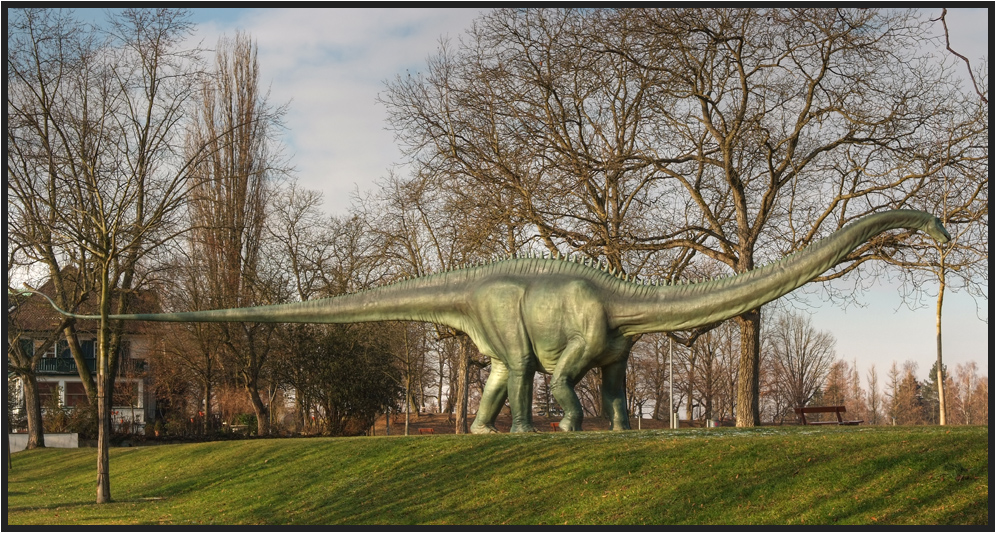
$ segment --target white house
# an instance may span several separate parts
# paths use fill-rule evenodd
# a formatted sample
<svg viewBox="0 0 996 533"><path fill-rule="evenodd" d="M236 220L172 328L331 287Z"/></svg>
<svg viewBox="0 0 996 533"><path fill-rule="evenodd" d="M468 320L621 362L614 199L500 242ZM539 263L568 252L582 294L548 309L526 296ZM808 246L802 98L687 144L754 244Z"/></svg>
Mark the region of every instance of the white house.
<svg viewBox="0 0 996 533"><path fill-rule="evenodd" d="M146 423L155 417L155 397L150 386L150 354L156 344L156 329L144 323L126 322L119 353L119 362L112 411L114 430L129 433L141 433ZM59 405L71 409L87 401L85 389L76 361L72 356L64 335L48 348L38 361L35 372L42 408L53 404L53 396L57 396ZM8 327L17 332L17 341L26 354L33 355L53 333L60 323L60 316L45 299L37 295L22 295L17 296L15 306L8 309ZM94 321L78 320L75 325L84 362L92 375L96 378L96 335L98 324ZM149 307L154 299L146 294L143 307ZM51 294L47 283L40 291ZM17 405L23 409L23 397L19 397ZM16 390L20 393L23 389L17 385Z"/></svg>

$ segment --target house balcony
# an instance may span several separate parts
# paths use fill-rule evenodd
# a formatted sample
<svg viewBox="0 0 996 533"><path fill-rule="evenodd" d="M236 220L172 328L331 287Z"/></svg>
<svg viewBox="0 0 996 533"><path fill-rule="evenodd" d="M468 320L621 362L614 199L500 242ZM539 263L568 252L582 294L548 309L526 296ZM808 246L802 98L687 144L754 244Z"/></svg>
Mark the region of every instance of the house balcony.
<svg viewBox="0 0 996 533"><path fill-rule="evenodd" d="M36 370L37 374L69 374L73 375L78 374L78 370L75 359L71 358L57 357L59 358L43 358L39 360ZM140 359L127 359L119 363L119 376L123 376L129 374L144 373L147 369L147 361ZM97 366L95 358L85 358L84 360L89 371L95 374Z"/></svg>

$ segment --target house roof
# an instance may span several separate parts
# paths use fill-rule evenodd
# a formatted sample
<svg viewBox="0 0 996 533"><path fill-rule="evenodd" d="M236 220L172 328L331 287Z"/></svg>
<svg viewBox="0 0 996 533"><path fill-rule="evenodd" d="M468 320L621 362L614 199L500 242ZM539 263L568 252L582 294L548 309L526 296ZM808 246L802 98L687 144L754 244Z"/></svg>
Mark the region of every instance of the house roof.
<svg viewBox="0 0 996 533"><path fill-rule="evenodd" d="M62 316L43 297L25 291L16 293L8 292L8 318L12 327L25 331L50 331L61 324ZM127 309L129 313L154 313L159 311L158 298L151 290L138 290L127 295L128 301ZM98 314L99 296L92 290L75 312L79 314ZM133 334L149 333L148 329L152 323L133 321L125 321L123 332ZM99 327L99 320L76 320L76 331L83 333L95 333ZM77 277L75 269L68 267L62 273L68 290L74 290ZM48 279L37 291L54 299L55 292L52 280Z"/></svg>

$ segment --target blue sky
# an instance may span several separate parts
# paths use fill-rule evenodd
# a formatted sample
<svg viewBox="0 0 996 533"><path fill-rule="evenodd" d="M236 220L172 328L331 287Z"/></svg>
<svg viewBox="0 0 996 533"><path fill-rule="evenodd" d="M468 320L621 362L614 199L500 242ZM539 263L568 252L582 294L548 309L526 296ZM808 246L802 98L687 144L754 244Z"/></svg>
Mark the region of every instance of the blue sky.
<svg viewBox="0 0 996 533"><path fill-rule="evenodd" d="M440 38L457 39L478 15L480 9L231 9L193 9L194 18L198 25L195 39L210 49L222 34L232 35L236 30L247 30L258 43L262 78L270 83L272 104L289 104L285 142L299 181L306 188L324 191L327 212L345 214L353 193L371 191L394 163L403 161L390 132L385 129L386 110L375 101L385 81L408 69L418 71L438 46ZM926 375L936 357L934 302L914 312L903 306L895 287L884 280L862 294L863 306L852 305L846 309L820 303L819 294L801 297L814 309L813 324L836 335L838 356L849 361L857 360L863 376L870 365L875 364L882 382L892 361L916 360L921 378ZM956 364L975 359L982 370L988 368L988 326L977 318L977 306L969 296L955 293L945 299L945 360L950 372ZM984 10L950 9L947 18L953 48L979 65L987 55L989 14ZM981 313L988 317L984 301Z"/></svg>

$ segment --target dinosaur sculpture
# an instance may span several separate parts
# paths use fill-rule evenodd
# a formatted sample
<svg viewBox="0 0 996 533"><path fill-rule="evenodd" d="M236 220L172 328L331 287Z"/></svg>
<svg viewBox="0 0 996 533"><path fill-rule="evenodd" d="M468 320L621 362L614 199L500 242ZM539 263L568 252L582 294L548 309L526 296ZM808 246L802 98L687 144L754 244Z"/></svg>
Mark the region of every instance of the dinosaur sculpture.
<svg viewBox="0 0 996 533"><path fill-rule="evenodd" d="M311 301L244 308L173 313L112 315L110 319L187 322L341 323L398 320L422 321L445 325L466 333L493 363L471 431L477 433L495 432L494 421L507 398L512 412L512 432L534 431L531 419L532 388L535 371L552 374L551 390L565 413L559 427L568 432L581 430L582 408L573 387L592 367L602 369L603 404L610 415L612 429L628 429L624 376L633 336L641 333L684 330L723 321L760 306L790 292L838 264L855 248L883 231L899 228L922 230L941 243L951 239L938 218L920 211L898 210L869 215L798 252L772 264L729 278L686 284L637 283L587 259L555 257L510 257L407 280L351 294ZM88 320L100 316L72 315Z"/></svg>

